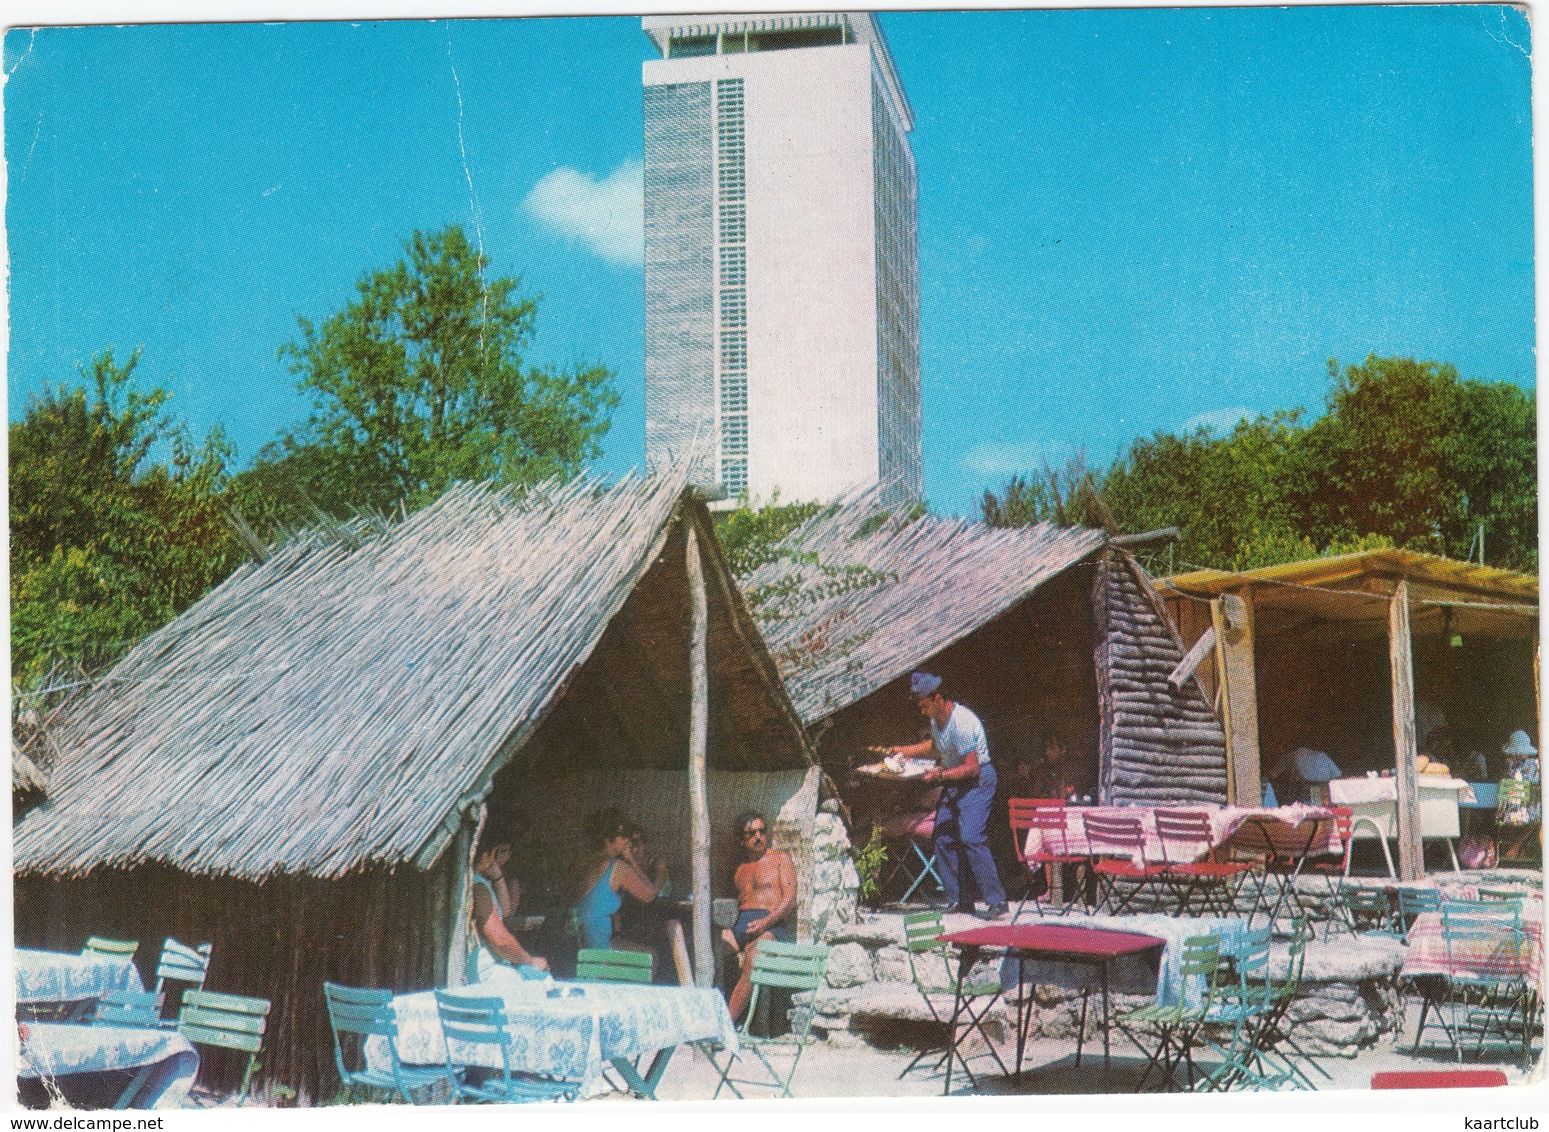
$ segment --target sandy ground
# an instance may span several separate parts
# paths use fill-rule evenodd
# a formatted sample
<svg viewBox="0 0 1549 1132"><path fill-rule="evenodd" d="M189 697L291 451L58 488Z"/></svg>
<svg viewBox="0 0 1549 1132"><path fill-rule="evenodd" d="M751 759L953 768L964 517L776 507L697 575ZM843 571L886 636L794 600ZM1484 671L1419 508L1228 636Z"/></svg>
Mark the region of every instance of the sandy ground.
<svg viewBox="0 0 1549 1132"><path fill-rule="evenodd" d="M951 1097L1131 1096L1146 1060L1131 1043L1115 1034L1110 1070L1104 1071L1101 1042L1085 1047L1080 1068L1076 1068L1073 1043L1061 1040L1034 1040L1026 1050L1021 1083L1002 1077L993 1060L981 1052L970 1065L979 1078L977 1087L954 1069ZM913 1054L866 1048L839 1048L818 1042L805 1049L792 1090L800 1098L938 1098L943 1095L944 1075L931 1070L932 1056L900 1079ZM1371 1075L1383 1071L1456 1069L1454 1054L1438 1045L1410 1055L1415 1020L1412 1012L1400 1043L1390 1037L1356 1058L1315 1058L1329 1076L1311 1073L1320 1093L1345 1090L1353 1108L1372 1102ZM657 1090L662 1101L705 1101L714 1094L719 1075L699 1051L679 1051ZM1483 1062L1467 1061L1467 1067L1501 1068L1512 1086L1535 1085L1529 1090L1513 1089L1513 1096L1543 1110L1543 1064L1530 1076L1508 1060L1505 1054L1487 1050ZM753 1087L742 1090L749 1099L763 1100L778 1095L773 1089ZM758 1063L745 1055L736 1077L753 1077ZM1200 1096L1183 1099L1207 1108L1225 1097ZM1014 1051L1001 1046L1002 1057L1009 1067ZM776 1064L784 1064L785 1049L776 1051ZM598 1101L626 1100L617 1094ZM1445 1098L1447 1094L1427 1093L1426 1097ZM1156 1088L1155 1073L1147 1089Z"/></svg>

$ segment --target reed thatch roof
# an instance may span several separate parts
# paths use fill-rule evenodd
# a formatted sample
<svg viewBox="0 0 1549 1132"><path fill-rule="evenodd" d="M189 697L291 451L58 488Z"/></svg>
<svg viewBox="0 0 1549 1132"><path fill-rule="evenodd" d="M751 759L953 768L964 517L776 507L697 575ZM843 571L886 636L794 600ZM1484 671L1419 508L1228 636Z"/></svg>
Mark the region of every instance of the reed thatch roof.
<svg viewBox="0 0 1549 1132"><path fill-rule="evenodd" d="M287 543L262 564L248 563L179 618L142 642L61 720L56 733L63 756L51 775L49 804L22 819L15 828L16 871L70 875L155 861L190 871L257 879L279 872L335 877L360 866L432 862L458 827L458 818L547 716L644 576L665 577L658 561L670 539L683 546L684 518L708 535L708 516L679 476L602 485L586 480L534 487L518 500L488 487L461 484L431 506L383 532L356 525L342 538L312 532ZM710 536L705 562L723 638L736 637L743 672L768 670L760 685L766 718L787 719L794 738L775 765L806 764L800 730Z"/></svg>
<svg viewBox="0 0 1549 1132"><path fill-rule="evenodd" d="M11 748L12 770L12 794L44 793L47 788L47 777L31 758L13 743Z"/></svg>
<svg viewBox="0 0 1549 1132"><path fill-rule="evenodd" d="M821 512L782 542L782 557L756 571L743 587L752 605L761 611L765 636L797 711L809 726L878 690L1021 601L1041 585L1104 547L1104 531L1043 525L1002 530L953 518L890 513L875 489Z"/></svg>

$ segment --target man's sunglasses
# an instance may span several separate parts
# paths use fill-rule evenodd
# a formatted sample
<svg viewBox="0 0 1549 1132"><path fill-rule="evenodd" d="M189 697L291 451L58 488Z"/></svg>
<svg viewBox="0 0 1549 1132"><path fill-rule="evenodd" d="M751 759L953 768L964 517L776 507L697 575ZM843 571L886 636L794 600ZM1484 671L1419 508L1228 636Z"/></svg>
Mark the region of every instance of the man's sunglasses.
<svg viewBox="0 0 1549 1132"><path fill-rule="evenodd" d="M747 828L743 832L744 838L750 838L756 836L765 836L767 833L766 827L760 827Z"/></svg>

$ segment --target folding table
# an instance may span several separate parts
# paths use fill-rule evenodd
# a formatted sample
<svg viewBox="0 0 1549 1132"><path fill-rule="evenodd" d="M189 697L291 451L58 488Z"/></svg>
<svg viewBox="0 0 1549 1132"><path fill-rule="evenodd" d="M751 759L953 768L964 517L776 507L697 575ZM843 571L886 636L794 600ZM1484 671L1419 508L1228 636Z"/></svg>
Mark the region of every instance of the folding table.
<svg viewBox="0 0 1549 1132"><path fill-rule="evenodd" d="M739 1039L720 992L710 988L583 982L520 982L495 979L457 989L472 995L495 995L505 1001L508 1029L516 1040L511 1069L580 1083L583 1097L605 1091L602 1068L610 1064L634 1091L651 1099L674 1051L681 1045L708 1040L735 1054ZM398 1023L398 1052L402 1063L412 1065L445 1065L447 1052L432 990L397 996L392 1000ZM371 1037L363 1047L369 1068L391 1071L385 1037ZM489 1047L454 1045L453 1055L481 1064L493 1054ZM641 1075L634 1060L653 1054L650 1066ZM487 1063L499 1069L498 1058Z"/></svg>
<svg viewBox="0 0 1549 1132"><path fill-rule="evenodd" d="M1417 982L1425 996L1420 1022L1416 1032L1416 1047L1424 1030L1425 1015L1432 1009L1440 1011L1440 986L1455 977L1487 975L1506 980L1517 980L1535 996L1543 980L1544 906L1542 900L1526 900L1520 908L1521 939L1516 940L1503 930L1500 941L1470 939L1449 949L1440 912L1425 912L1415 918L1406 937L1407 949L1399 978Z"/></svg>
<svg viewBox="0 0 1549 1132"><path fill-rule="evenodd" d="M198 1071L199 1055L182 1035L170 1030L71 1023L27 1022L18 1070L18 1078L82 1078L125 1070L136 1071L111 1106L115 1108L180 1108ZM83 1087L100 1088L96 1083L83 1083ZM106 1077L116 1091L117 1083Z"/></svg>
<svg viewBox="0 0 1549 1132"><path fill-rule="evenodd" d="M1153 935L1062 924L993 925L942 935L941 940L959 947L958 989L949 1033L955 1035L963 1001L961 989L968 972L986 950L1001 950L1017 963L1018 977L1012 985L1018 987L1015 1078L1019 1084L1030 1013L1030 996L1022 991L1025 964L1038 961L1075 965L1097 971L1103 1000L1104 1069L1110 1068L1110 969L1116 961L1126 960L1150 969L1152 988L1166 941ZM1087 1005L1091 988L1083 979L1081 1021L1077 1036L1076 1067L1080 1065ZM949 1050L943 1096L950 1093L952 1069L956 1046Z"/></svg>
<svg viewBox="0 0 1549 1132"><path fill-rule="evenodd" d="M109 991L144 991L144 985L130 957L100 954L79 954L17 948L14 953L14 967L17 1001L19 1005L37 1006L88 1003L96 1000Z"/></svg>
<svg viewBox="0 0 1549 1132"><path fill-rule="evenodd" d="M1271 814L1249 814L1226 842L1230 847L1241 851L1264 854L1264 874L1259 878L1253 907L1249 915L1250 922L1262 906L1270 904L1265 891L1270 875L1276 875L1280 881L1279 892L1269 912L1269 924L1273 928L1287 902L1301 915L1311 915L1302 900L1296 884L1310 854L1326 852L1334 819L1330 810L1310 811L1293 825Z"/></svg>
<svg viewBox="0 0 1549 1132"><path fill-rule="evenodd" d="M907 902L922 885L930 882L938 893L944 890L932 843L935 811L939 785L926 782L922 776L897 774L887 769L883 762L854 768L850 784L858 789L864 822L870 829L882 829L884 839L906 846L883 884L885 888L900 877L908 883L900 901Z"/></svg>

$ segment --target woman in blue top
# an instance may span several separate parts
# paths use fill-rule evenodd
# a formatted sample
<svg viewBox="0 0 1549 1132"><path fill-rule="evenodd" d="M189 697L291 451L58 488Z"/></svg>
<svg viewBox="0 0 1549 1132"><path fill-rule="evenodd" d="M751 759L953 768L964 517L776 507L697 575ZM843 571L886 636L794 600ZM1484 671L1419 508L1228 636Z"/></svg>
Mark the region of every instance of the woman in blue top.
<svg viewBox="0 0 1549 1132"><path fill-rule="evenodd" d="M652 903L665 887L665 877L654 880L645 876L632 860L629 826L617 809L611 807L589 816L585 828L586 839L592 851L579 888L581 894L574 911L582 948L649 950L643 946L613 935L613 918L622 906L622 894L626 893L643 903Z"/></svg>

